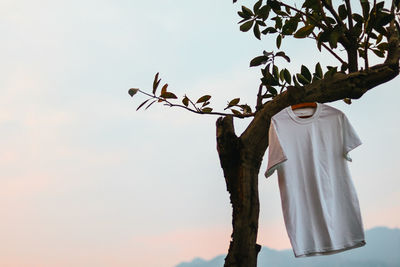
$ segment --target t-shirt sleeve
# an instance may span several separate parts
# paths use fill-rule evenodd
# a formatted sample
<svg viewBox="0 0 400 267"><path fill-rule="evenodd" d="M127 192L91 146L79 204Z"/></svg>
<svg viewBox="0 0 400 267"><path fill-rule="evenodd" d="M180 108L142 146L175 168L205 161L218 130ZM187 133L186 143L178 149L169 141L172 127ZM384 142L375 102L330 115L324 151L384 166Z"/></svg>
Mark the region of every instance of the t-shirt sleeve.
<svg viewBox="0 0 400 267"><path fill-rule="evenodd" d="M362 144L362 143L359 137L350 123L347 117L343 114L343 143L344 155L345 159L351 162L352 160L349 155L349 152L353 150L355 148Z"/></svg>
<svg viewBox="0 0 400 267"><path fill-rule="evenodd" d="M287 160L287 158L283 150L279 139L276 130L276 129L274 124L272 120L271 123L269 130L269 147L268 160L268 164L267 169L265 173L266 178L267 178L272 175L275 170L279 168L279 167L283 162Z"/></svg>

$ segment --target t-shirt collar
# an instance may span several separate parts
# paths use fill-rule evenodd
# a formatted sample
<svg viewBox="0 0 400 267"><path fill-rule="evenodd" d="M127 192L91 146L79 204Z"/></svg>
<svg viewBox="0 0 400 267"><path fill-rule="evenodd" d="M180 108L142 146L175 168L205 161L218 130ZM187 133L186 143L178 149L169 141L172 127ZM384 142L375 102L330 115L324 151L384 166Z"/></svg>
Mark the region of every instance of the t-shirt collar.
<svg viewBox="0 0 400 267"><path fill-rule="evenodd" d="M291 107L292 106L287 107L286 109L290 117L296 122L304 124L313 122L313 121L317 120L320 114L321 108L321 104L316 102L317 106L313 115L307 118L301 118L296 115L293 111Z"/></svg>

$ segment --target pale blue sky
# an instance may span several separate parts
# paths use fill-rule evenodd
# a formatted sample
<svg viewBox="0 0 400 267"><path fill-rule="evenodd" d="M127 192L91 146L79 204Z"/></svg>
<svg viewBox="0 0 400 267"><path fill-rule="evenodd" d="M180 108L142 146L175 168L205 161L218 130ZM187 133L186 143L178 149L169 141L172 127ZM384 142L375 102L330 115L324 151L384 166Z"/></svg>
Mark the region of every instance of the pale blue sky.
<svg viewBox="0 0 400 267"><path fill-rule="evenodd" d="M183 111L155 105L147 111L135 112L142 97L129 98L127 91L130 87L149 88L157 71L179 97L186 93L194 98L211 92L216 107L224 107L226 101L238 96L254 105L260 70L248 68L249 61L264 50L276 49L272 40L259 41L238 29L236 11L240 6L227 1L156 0L152 1L54 1L0 0L0 57L0 107L0 221L0 265L9 267L86 266L122 267L129 266L158 267L172 266L197 256L209 258L226 251L230 238L231 209L215 146L215 116L200 116ZM398 116L399 78L369 92L350 106L340 102L332 104L347 114L364 143L352 153L354 161L351 166L366 228L381 225L400 228L400 185L398 152L400 148L400 126ZM259 243L276 248L285 248L289 246L284 228L276 179L265 180L262 175L265 169L265 161L260 172L260 190L261 206ZM288 42L282 43L292 60L291 69L298 70L301 63L313 68L318 59L325 65L336 63L325 54L315 54L312 42ZM237 133L241 132L249 121L236 121Z"/></svg>

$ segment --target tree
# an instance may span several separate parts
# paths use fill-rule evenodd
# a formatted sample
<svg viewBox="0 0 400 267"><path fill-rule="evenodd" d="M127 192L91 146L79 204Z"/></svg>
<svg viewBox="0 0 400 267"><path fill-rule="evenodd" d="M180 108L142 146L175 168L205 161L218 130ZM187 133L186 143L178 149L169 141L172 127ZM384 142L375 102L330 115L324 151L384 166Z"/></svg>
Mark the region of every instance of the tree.
<svg viewBox="0 0 400 267"><path fill-rule="evenodd" d="M323 103L343 100L350 105L352 99L359 99L369 90L389 81L399 75L400 41L400 29L399 20L400 0L393 0L389 9L385 8L384 2L359 0L360 14L354 12L349 0L336 4L329 0L304 0L300 8L288 3L290 1L259 0L250 8L242 6L238 14L241 18L240 23L240 30L244 32L252 30L256 39L261 39L263 35L274 36L278 50L285 39L291 37L299 39L312 38L320 52L323 48L339 61L338 66L328 66L325 74L319 62L315 66L313 73L303 65L299 73L292 74L286 69L279 69L276 58L291 60L284 51L272 52L267 51L251 60L250 67L261 66L261 80L257 96L257 103L254 110L248 105L240 102L240 98L231 99L225 109L232 113L216 112L210 107L211 95L205 95L194 101L185 95L179 104L177 95L168 90L168 84L163 85L159 93L157 93L161 80L157 72L154 80L152 92L146 92L137 88L130 88L129 93L132 97L139 92L149 97L139 105L137 110L143 107L148 108L156 102L173 107L179 107L198 114L219 115L216 124L217 148L233 210L232 223L233 227L232 238L224 267L255 267L257 263L257 256L261 246L256 244L259 214L258 177L263 156L268 146L268 133L271 117L284 108L288 106L304 102L318 102ZM240 118L251 117L252 121L240 136L236 135L233 124L233 117ZM382 59L382 63L370 67L369 60L371 54ZM348 58L343 58L336 52L343 49Z"/></svg>

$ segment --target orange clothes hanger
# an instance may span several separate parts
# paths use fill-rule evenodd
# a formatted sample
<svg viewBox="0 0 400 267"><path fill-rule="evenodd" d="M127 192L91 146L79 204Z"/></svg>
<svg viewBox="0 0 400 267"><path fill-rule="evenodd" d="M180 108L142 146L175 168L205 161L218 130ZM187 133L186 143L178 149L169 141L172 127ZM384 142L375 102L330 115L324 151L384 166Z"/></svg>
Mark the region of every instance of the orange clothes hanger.
<svg viewBox="0 0 400 267"><path fill-rule="evenodd" d="M311 108L315 108L317 107L317 103L315 102L304 102L306 103L301 103L294 105L291 106L292 110L298 109L301 108L309 107Z"/></svg>

